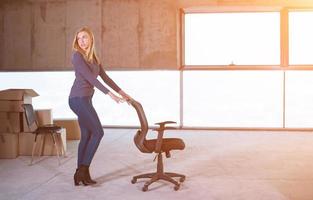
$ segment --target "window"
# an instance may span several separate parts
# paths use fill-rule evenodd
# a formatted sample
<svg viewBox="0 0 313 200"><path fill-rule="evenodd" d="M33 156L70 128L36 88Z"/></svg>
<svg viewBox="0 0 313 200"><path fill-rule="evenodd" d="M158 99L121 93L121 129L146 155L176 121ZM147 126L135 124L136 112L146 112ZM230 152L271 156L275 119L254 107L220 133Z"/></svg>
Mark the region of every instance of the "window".
<svg viewBox="0 0 313 200"><path fill-rule="evenodd" d="M254 13L250 12L245 12L243 13L200 13L185 14L185 65L228 65L232 64L239 65L280 65L280 12L258 12Z"/></svg>
<svg viewBox="0 0 313 200"><path fill-rule="evenodd" d="M290 65L303 65L308 64L313 65L313 58L312 54L313 50L313 26L311 25L313 20L313 12L307 11L290 11L289 14L289 53Z"/></svg>
<svg viewBox="0 0 313 200"><path fill-rule="evenodd" d="M122 72L108 72L109 76L125 91L135 99L141 102L145 110L150 125L154 125L154 123L166 120L179 121L179 72L171 71L130 71ZM76 116L70 109L68 105L68 96L75 77L73 72L0 72L0 90L15 88L27 88L34 89L40 96L33 98L33 104L35 109L51 108L53 112L53 118L57 119L72 118L76 118ZM117 104L110 98L104 95L96 88L93 98L93 104L103 125L130 126L139 125L139 121L134 109L126 103L121 104Z"/></svg>

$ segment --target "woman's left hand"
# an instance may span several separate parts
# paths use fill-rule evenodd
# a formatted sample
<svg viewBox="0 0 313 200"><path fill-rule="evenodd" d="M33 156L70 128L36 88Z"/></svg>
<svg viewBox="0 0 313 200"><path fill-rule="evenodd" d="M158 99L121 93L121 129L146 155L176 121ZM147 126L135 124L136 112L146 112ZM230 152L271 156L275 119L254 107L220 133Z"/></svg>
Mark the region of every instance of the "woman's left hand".
<svg viewBox="0 0 313 200"><path fill-rule="evenodd" d="M133 99L131 97L122 90L120 90L119 93L125 101L129 104L129 100L130 101Z"/></svg>
<svg viewBox="0 0 313 200"><path fill-rule="evenodd" d="M109 92L108 95L117 103L123 103L125 100L122 98L118 96L111 92Z"/></svg>

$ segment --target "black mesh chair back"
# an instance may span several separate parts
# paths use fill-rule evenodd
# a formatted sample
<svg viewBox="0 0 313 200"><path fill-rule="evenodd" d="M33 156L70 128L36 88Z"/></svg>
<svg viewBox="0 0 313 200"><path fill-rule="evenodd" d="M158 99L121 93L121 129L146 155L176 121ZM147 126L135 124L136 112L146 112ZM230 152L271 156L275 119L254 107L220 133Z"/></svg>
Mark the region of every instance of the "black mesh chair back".
<svg viewBox="0 0 313 200"><path fill-rule="evenodd" d="M144 111L142 105L138 102L134 100L131 100L130 103L135 109L137 113L140 123L140 128L137 132L134 137L134 142L137 147L141 152L146 153L151 153L145 146L146 136L148 132L148 122Z"/></svg>

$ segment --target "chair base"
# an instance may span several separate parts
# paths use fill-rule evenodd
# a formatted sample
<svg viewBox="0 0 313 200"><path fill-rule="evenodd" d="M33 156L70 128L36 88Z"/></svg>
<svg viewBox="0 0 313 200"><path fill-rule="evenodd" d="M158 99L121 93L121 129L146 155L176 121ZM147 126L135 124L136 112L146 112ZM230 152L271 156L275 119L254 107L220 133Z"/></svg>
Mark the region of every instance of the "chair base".
<svg viewBox="0 0 313 200"><path fill-rule="evenodd" d="M174 190L177 191L180 187L180 183L184 182L185 180L185 175L174 173L164 172L166 173L160 173L154 172L156 173L148 173L135 176L133 178L131 182L133 184L137 182L137 179L142 178L150 178L144 185L142 189L143 192L147 191L150 184L159 180L164 180L172 183L176 186L174 186ZM179 182L172 178L173 177L180 177Z"/></svg>
<svg viewBox="0 0 313 200"><path fill-rule="evenodd" d="M159 153L157 156L158 160L157 165L157 172L151 173L147 173L135 176L133 178L131 182L133 184L137 182L137 179L142 178L150 178L150 180L146 181L142 189L143 192L147 191L150 184L159 180L164 180L172 183L176 186L174 186L174 190L176 191L180 188L180 184L185 181L185 175L180 174L176 173L166 172L163 171L163 166L162 153ZM172 178L173 177L180 177L179 180L179 182Z"/></svg>

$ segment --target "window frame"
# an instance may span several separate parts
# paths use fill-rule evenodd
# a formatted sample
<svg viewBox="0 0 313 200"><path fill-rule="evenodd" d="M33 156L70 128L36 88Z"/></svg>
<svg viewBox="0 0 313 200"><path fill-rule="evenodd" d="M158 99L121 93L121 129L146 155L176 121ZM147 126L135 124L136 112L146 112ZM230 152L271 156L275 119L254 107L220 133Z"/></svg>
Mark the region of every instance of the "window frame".
<svg viewBox="0 0 313 200"><path fill-rule="evenodd" d="M280 7L248 6L243 7L241 6L214 6L212 7L201 7L189 8L181 9L180 14L181 34L181 48L180 61L181 65L180 70L239 70L313 70L313 63L308 65L289 65L289 11L313 11L313 7ZM185 14L204 13L234 13L238 12L242 13L247 12L279 12L280 14L280 65L186 65L185 62Z"/></svg>

